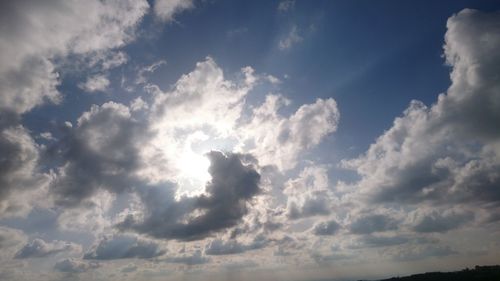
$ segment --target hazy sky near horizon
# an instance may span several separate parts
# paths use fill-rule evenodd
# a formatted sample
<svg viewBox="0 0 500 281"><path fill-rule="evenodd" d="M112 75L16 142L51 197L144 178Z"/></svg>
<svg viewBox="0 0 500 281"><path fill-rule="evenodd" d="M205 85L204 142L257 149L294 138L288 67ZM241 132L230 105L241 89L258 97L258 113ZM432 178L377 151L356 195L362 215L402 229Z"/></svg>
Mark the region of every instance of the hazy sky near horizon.
<svg viewBox="0 0 500 281"><path fill-rule="evenodd" d="M435 270L451 270L478 264L499 264L500 260L500 7L499 1L316 1L144 0L34 1L1 1L0 10L0 280L301 280L374 278Z"/></svg>

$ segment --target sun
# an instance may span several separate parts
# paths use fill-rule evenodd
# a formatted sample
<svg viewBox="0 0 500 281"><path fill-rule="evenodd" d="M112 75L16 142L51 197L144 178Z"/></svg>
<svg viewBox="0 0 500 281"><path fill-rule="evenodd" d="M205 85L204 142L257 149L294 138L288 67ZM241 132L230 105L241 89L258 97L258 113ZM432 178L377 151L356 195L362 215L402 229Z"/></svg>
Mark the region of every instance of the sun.
<svg viewBox="0 0 500 281"><path fill-rule="evenodd" d="M178 181L179 187L177 191L177 196L195 196L200 194L204 192L206 183L211 180L211 176L208 170L210 165L210 161L204 154L200 154L192 151L186 151L178 160L177 158L176 164L178 172Z"/></svg>

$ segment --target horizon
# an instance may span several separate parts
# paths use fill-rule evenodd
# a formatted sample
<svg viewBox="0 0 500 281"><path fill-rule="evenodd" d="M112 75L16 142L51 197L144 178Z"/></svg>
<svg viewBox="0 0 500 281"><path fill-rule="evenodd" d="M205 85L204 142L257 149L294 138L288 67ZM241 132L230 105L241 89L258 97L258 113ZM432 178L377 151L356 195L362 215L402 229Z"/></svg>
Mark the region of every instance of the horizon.
<svg viewBox="0 0 500 281"><path fill-rule="evenodd" d="M329 1L139 0L39 1L0 1L0 280L139 280L260 281L371 280L436 271L453 271L471 267L500 264L500 1L491 0L429 1Z"/></svg>

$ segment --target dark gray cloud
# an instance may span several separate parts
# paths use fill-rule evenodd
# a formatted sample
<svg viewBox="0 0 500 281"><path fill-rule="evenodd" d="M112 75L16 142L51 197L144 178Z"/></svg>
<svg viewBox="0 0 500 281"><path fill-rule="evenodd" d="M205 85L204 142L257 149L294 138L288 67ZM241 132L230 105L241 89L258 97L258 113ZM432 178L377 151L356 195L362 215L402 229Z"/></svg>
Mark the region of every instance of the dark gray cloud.
<svg viewBox="0 0 500 281"><path fill-rule="evenodd" d="M144 259L157 257L162 255L166 252L159 243L130 235L113 235L115 236L105 237L101 240L88 252L84 255L83 259L106 260L134 258L139 258Z"/></svg>
<svg viewBox="0 0 500 281"><path fill-rule="evenodd" d="M37 162L39 155L37 147L25 128L21 126L11 126L13 127L0 128L0 155L3 155L0 159L0 199L4 199L12 189L21 188L25 185L33 185L32 174Z"/></svg>
<svg viewBox="0 0 500 281"><path fill-rule="evenodd" d="M73 243L58 241L46 242L40 239L35 239L28 243L15 254L15 259L37 258L41 258L49 256L58 254L64 252L76 252L81 251L81 247Z"/></svg>
<svg viewBox="0 0 500 281"><path fill-rule="evenodd" d="M352 222L349 228L352 233L357 234L369 234L375 232L381 232L385 231L394 230L398 228L398 222L394 219L390 217L383 215L367 215L358 218Z"/></svg>
<svg viewBox="0 0 500 281"><path fill-rule="evenodd" d="M313 227L313 233L316 235L333 235L337 233L341 228L341 225L339 224L334 220L330 220L328 221L324 221L317 224Z"/></svg>
<svg viewBox="0 0 500 281"><path fill-rule="evenodd" d="M40 148L30 135L28 130L22 126L8 123L17 121L3 114L0 114L0 205L0 215L11 213L18 213L27 206L21 206L29 203L19 198L11 198L10 195L19 195L23 192L31 190L43 186L48 183L48 178L38 171L38 166L40 158Z"/></svg>
<svg viewBox="0 0 500 281"><path fill-rule="evenodd" d="M76 274L85 272L94 269L98 268L102 265L96 262L86 262L79 260L71 258L68 259L65 259L60 261L55 264L54 269L60 272L71 274Z"/></svg>
<svg viewBox="0 0 500 281"><path fill-rule="evenodd" d="M57 203L66 206L73 206L90 197L100 188L119 193L132 188L139 183L134 173L141 167L139 154L142 141L149 136L146 128L132 117L130 111L125 105L109 102L99 106L92 106L91 110L82 114L74 128L68 128L68 134L53 148L53 152L64 164L58 171L57 178L52 182L52 187L55 193Z"/></svg>
<svg viewBox="0 0 500 281"><path fill-rule="evenodd" d="M428 212L424 214L420 214L416 219L415 225L413 227L414 231L423 233L428 232L446 232L457 228L470 221L474 220L474 213L467 211L458 212L454 211L444 212L440 212L433 210L432 212Z"/></svg>
<svg viewBox="0 0 500 281"><path fill-rule="evenodd" d="M213 233L236 225L247 212L247 203L260 192L259 184L260 176L251 165L246 165L240 160L242 155L213 151L207 154L211 164L209 170L212 178L205 188L205 193L196 197L185 197L177 201L173 199L173 190L163 187L151 188L140 194L146 209L143 220L139 221L131 215L117 227L124 230L129 229L148 234L154 237L184 240L192 240L201 239Z"/></svg>

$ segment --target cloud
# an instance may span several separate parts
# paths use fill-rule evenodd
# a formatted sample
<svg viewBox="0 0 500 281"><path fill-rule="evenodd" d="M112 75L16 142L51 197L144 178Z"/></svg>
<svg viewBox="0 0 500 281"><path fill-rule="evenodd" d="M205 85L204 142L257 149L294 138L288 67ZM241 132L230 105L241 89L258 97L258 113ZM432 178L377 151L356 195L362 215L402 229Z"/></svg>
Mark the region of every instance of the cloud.
<svg viewBox="0 0 500 281"><path fill-rule="evenodd" d="M288 118L283 117L278 114L278 110L283 106L289 104L289 101L281 96L275 95L267 95L264 103L260 106L254 109L252 118L249 123L241 127L241 133L249 144L247 149L258 159L260 165L275 165L281 170L288 170L296 166L298 156L304 151L313 147L320 143L323 138L336 131L340 116L335 100L330 98L325 100L321 99L317 99L315 103L302 105L297 111Z"/></svg>
<svg viewBox="0 0 500 281"><path fill-rule="evenodd" d="M148 137L147 129L131 116L129 108L124 105L112 102L108 102L100 106L94 105L89 111L82 114L74 128L68 128L67 136L57 144L58 152L57 157L62 159L64 164L58 170L52 186L58 204L69 206L76 206L83 200L92 196L99 188L118 193L131 188L138 181L135 174L141 166L140 147L142 140Z"/></svg>
<svg viewBox="0 0 500 281"><path fill-rule="evenodd" d="M22 231L2 226L0 226L0 248L1 250L0 257L4 258L5 257L11 258L11 254L12 254L20 248L18 246L25 243L27 239L26 235Z"/></svg>
<svg viewBox="0 0 500 281"><path fill-rule="evenodd" d="M331 221L324 221L319 223L315 225L313 229L313 233L316 235L333 235L337 233L341 228L341 225L339 224L334 220L329 220Z"/></svg>
<svg viewBox="0 0 500 281"><path fill-rule="evenodd" d="M80 83L78 86L83 90L87 92L91 93L99 91L104 91L109 87L110 83L109 79L104 75L95 75L91 77L88 77L86 81L84 83Z"/></svg>
<svg viewBox="0 0 500 281"><path fill-rule="evenodd" d="M293 25L287 35L279 41L279 45L278 46L280 50L285 50L289 49L294 45L303 41L303 39L299 34L297 26Z"/></svg>
<svg viewBox="0 0 500 281"><path fill-rule="evenodd" d="M218 133L223 136L228 134L233 131L236 121L240 118L244 103L243 99L253 87L256 79L253 74L253 68L242 68L243 81L239 82L235 82L225 79L222 69L218 66L212 58L208 57L205 60L197 63L195 69L191 72L182 76L175 84L174 90L170 92L154 91L154 101L152 105L152 113L157 127L162 127L165 133L171 133L171 130L182 128L200 128L204 126L210 126ZM193 114L192 109L196 107L196 114Z"/></svg>
<svg viewBox="0 0 500 281"><path fill-rule="evenodd" d="M500 193L496 187L500 182L500 175L498 171L500 167L500 134L496 127L500 120L499 85L498 79L495 78L499 70L500 55L495 51L500 45L500 29L498 12L489 14L473 10L466 9L448 19L444 48L447 63L452 66L451 78L452 83L445 94L439 95L437 102L429 107L418 101L412 101L402 116L395 119L392 127L377 139L364 154L355 159L344 161L344 166L355 169L362 178L357 184L360 198L366 201L381 203L394 202L420 203L430 201L440 205L455 204L470 204L486 206L491 203L500 201Z"/></svg>
<svg viewBox="0 0 500 281"><path fill-rule="evenodd" d="M128 62L128 58L127 54L121 51L113 53L112 52L106 53L106 55L102 60L102 70L108 70L124 64Z"/></svg>
<svg viewBox="0 0 500 281"><path fill-rule="evenodd" d="M241 243L234 239L229 240L225 241L220 239L215 239L211 241L206 245L205 250L205 255L228 255L242 253L250 250L254 250L259 249L264 247L268 245L268 240L263 237L265 236L257 236L252 242L248 243Z"/></svg>
<svg viewBox="0 0 500 281"><path fill-rule="evenodd" d="M427 244L425 245L419 245L401 246L400 248L396 248L388 252L388 253L394 260L399 261L411 261L418 260L435 257L440 258L448 256L457 254L458 252L454 250L449 246L438 244Z"/></svg>
<svg viewBox="0 0 500 281"><path fill-rule="evenodd" d="M163 261L170 263L177 263L189 265L198 265L207 263L211 260L210 259L202 255L201 251L197 250L191 255L183 255L172 257L168 257Z"/></svg>
<svg viewBox="0 0 500 281"><path fill-rule="evenodd" d="M146 66L142 68L138 71L137 76L135 82L137 84L145 84L147 81L146 74L155 72L158 68L167 63L166 60L160 60L150 65Z"/></svg>
<svg viewBox="0 0 500 281"><path fill-rule="evenodd" d="M98 268L101 266L99 263L93 262L86 262L79 260L71 258L67 259L65 259L60 261L55 264L54 269L60 272L71 274L76 274L86 272L90 270Z"/></svg>
<svg viewBox="0 0 500 281"><path fill-rule="evenodd" d="M411 238L403 235L386 236L374 235L367 235L361 237L357 242L357 244L350 246L353 248L382 247L386 247L399 245L406 244L413 241Z"/></svg>
<svg viewBox="0 0 500 281"><path fill-rule="evenodd" d="M174 20L174 15L179 13L185 10L188 10L194 8L193 0L155 0L154 5L154 12L157 17L162 21L167 22Z"/></svg>
<svg viewBox="0 0 500 281"><path fill-rule="evenodd" d="M31 137L27 129L20 125L2 127L0 123L0 155L3 155L0 159L0 216L13 215L19 215L28 212L30 200L20 198L24 196L24 193L29 192L37 188L44 188L48 183L49 178L38 171L38 166L40 158L40 148ZM31 199L36 199L33 195Z"/></svg>
<svg viewBox="0 0 500 281"><path fill-rule="evenodd" d="M436 232L446 232L457 228L470 221L474 220L474 213L468 211L464 211L446 210L442 212L435 210L430 211L417 212L414 219L415 223L413 227L414 231L423 233Z"/></svg>
<svg viewBox="0 0 500 281"><path fill-rule="evenodd" d="M41 258L50 256L58 254L64 252L81 252L81 246L70 242L58 241L46 242L43 240L37 238L28 243L14 255L16 259L37 258Z"/></svg>
<svg viewBox="0 0 500 281"><path fill-rule="evenodd" d="M148 9L147 1L127 1L119 3L115 1L89 1L85 3L58 1L43 4L37 1L2 2L0 10L1 25L5 27L0 30L0 109L2 113L0 119L0 153L5 156L0 160L0 215L18 215L27 213L32 205L43 203L35 200L44 193L51 175L42 173L39 169L42 147L37 145L26 128L20 124L20 115L29 111L35 107L48 102L58 103L63 99L57 88L61 82L58 71L59 64L63 64L67 56L90 57L108 57L107 52L124 45L134 39L135 27ZM110 68L122 62L124 54L113 52L107 63L103 62L103 67Z"/></svg>
<svg viewBox="0 0 500 281"><path fill-rule="evenodd" d="M294 9L295 5L295 1L293 0L284 0L286 1L282 1L278 4L278 8L277 8L279 12L286 12L291 10Z"/></svg>
<svg viewBox="0 0 500 281"><path fill-rule="evenodd" d="M1 14L3 28L0 32L0 37L4 39L0 45L0 109L7 111L22 114L47 101L56 102L61 101L61 96L56 87L60 84L59 77L53 61L54 57L63 57L69 54L82 55L91 55L95 52L108 50L122 46L134 39L134 32L136 26L148 9L147 1L128 1L122 2L97 0L84 3L61 1L56 1L42 4L37 1L7 2L2 3Z"/></svg>
<svg viewBox="0 0 500 281"><path fill-rule="evenodd" d="M303 169L297 178L288 180L285 184L284 194L288 196L287 201L287 207L286 214L289 219L297 219L330 214L332 206L336 201L332 193L329 188L329 182L326 167L320 166L308 166Z"/></svg>
<svg viewBox="0 0 500 281"><path fill-rule="evenodd" d="M391 230L395 230L398 228L398 224L397 220L385 215L373 214L375 215L366 215L359 217L353 221L349 227L350 231L355 234L369 234L375 232L381 232Z"/></svg>
<svg viewBox="0 0 500 281"><path fill-rule="evenodd" d="M39 151L37 146L24 127L20 126L16 126L14 127L9 127L1 130L0 145L0 152L3 156L0 160L0 198L3 199L13 189L20 189L24 186L34 185L35 181L32 176L36 167L39 156Z"/></svg>
<svg viewBox="0 0 500 281"><path fill-rule="evenodd" d="M211 162L209 170L212 178L205 188L205 193L195 197L184 197L175 202L172 191L164 187L151 188L140 195L146 209L141 220L130 216L117 227L124 229L129 229L158 238L163 238L183 240L195 240L204 238L213 233L236 225L247 212L247 203L260 192L259 184L260 176L251 165L245 165L242 161L243 156L238 154L226 154L216 151L211 151L207 156ZM167 200L162 202L157 200Z"/></svg>
<svg viewBox="0 0 500 281"><path fill-rule="evenodd" d="M163 255L165 251L160 244L152 240L150 240L131 235L114 235L112 236L104 237L89 251L84 255L83 259L104 260L122 259L131 258L138 258L145 259L157 257Z"/></svg>

